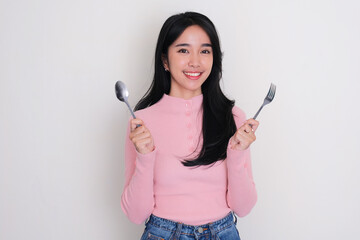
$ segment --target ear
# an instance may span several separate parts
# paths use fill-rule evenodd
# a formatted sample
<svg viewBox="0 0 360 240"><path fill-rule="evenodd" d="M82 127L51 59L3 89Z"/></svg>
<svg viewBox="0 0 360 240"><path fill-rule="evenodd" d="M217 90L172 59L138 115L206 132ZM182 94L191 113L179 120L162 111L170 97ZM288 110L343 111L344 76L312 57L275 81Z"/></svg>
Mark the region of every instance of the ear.
<svg viewBox="0 0 360 240"><path fill-rule="evenodd" d="M165 71L169 71L169 66L167 58L163 53L162 57L162 61Z"/></svg>

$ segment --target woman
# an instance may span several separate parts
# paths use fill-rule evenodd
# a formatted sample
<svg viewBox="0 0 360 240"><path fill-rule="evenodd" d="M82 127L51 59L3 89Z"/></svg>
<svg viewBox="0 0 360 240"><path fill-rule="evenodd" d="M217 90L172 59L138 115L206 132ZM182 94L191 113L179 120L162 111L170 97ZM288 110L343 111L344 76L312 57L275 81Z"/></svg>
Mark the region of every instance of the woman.
<svg viewBox="0 0 360 240"><path fill-rule="evenodd" d="M233 218L233 212L240 217L248 214L256 202L257 196L252 176L249 146L255 139L255 131L259 124L255 119L246 119L244 113L234 105L234 101L227 99L218 85L222 75L222 56L218 36L212 22L204 15L192 11L172 16L166 20L160 32L155 53L155 69L154 78L149 90L135 107L137 118L130 120L125 149L125 185L121 201L122 209L132 222L139 224L148 219L142 239L240 239Z"/></svg>

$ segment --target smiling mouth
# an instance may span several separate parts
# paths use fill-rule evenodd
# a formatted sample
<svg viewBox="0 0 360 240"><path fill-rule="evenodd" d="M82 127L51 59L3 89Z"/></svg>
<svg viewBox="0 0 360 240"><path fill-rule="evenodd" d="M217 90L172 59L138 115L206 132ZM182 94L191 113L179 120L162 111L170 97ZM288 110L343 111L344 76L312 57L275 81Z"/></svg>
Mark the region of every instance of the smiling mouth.
<svg viewBox="0 0 360 240"><path fill-rule="evenodd" d="M188 72L184 72L185 75L193 77L197 77L201 75L201 73L199 72L194 73Z"/></svg>
<svg viewBox="0 0 360 240"><path fill-rule="evenodd" d="M201 76L203 72L184 72L185 75L188 79L193 80L198 80Z"/></svg>

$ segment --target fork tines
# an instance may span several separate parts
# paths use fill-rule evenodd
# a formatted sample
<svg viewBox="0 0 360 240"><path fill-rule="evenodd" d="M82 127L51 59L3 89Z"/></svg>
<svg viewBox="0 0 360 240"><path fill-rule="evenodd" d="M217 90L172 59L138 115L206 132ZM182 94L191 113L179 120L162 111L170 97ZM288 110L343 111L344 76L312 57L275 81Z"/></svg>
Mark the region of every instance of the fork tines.
<svg viewBox="0 0 360 240"><path fill-rule="evenodd" d="M276 90L276 85L272 83L271 84L271 85L268 93L266 97L266 99L267 97L269 101L272 101L274 98Z"/></svg>

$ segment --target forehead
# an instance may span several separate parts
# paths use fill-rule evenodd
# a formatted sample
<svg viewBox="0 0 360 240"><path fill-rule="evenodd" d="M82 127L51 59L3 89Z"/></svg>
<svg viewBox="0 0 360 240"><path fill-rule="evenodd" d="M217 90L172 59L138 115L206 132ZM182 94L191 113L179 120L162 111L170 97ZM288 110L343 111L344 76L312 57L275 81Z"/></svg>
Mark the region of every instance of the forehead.
<svg viewBox="0 0 360 240"><path fill-rule="evenodd" d="M211 42L209 37L205 31L204 29L197 25L193 25L188 27L187 27L181 35L176 39L172 45L174 45L182 43L186 43L192 45L201 45L205 43L210 44Z"/></svg>

